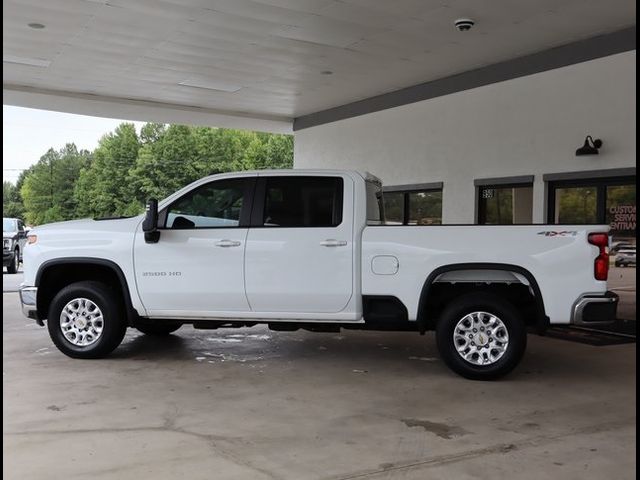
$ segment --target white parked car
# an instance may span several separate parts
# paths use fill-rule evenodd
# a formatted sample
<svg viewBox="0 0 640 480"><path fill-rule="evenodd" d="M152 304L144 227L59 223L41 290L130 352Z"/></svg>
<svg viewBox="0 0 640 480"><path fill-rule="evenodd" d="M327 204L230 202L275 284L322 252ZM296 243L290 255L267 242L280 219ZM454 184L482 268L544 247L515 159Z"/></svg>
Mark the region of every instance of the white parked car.
<svg viewBox="0 0 640 480"><path fill-rule="evenodd" d="M18 273L19 266L21 261L27 236L27 230L24 223L21 219L13 218L3 218L3 267L6 267L9 274L14 274Z"/></svg>
<svg viewBox="0 0 640 480"><path fill-rule="evenodd" d="M53 341L62 352L74 358L103 358L120 344L128 326L152 334L167 334L186 324L209 329L267 324L273 330L335 331L340 328L426 332L435 329L439 351L449 367L468 378L491 379L506 374L518 364L525 350L528 326L543 330L550 324L594 324L614 320L618 296L607 291L607 226L415 226L385 225L380 181L371 175L348 171L293 170L232 173L203 178L160 202L150 201L145 215L127 219L69 221L32 229L25 253L25 283L20 293L24 313L47 327Z"/></svg>

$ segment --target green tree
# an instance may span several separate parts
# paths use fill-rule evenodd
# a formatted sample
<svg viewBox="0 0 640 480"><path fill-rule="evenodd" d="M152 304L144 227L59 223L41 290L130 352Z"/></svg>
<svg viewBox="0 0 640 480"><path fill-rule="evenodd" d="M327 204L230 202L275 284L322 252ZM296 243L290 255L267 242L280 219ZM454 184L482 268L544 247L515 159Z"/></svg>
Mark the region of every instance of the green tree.
<svg viewBox="0 0 640 480"><path fill-rule="evenodd" d="M7 181L3 181L3 217L18 218L22 218L24 212L24 208L18 187Z"/></svg>
<svg viewBox="0 0 640 480"><path fill-rule="evenodd" d="M171 125L164 130L154 129L153 134L153 141L148 142L140 149L136 165L129 171L128 180L134 191L136 200L141 203L150 197L162 198L190 183L198 177L196 140L191 127L180 125Z"/></svg>
<svg viewBox="0 0 640 480"><path fill-rule="evenodd" d="M138 155L140 144L134 125L130 123L122 123L111 133L106 134L101 140L93 155L93 160L90 166L81 175L75 190L75 198L78 204L84 204L78 208L77 214L99 217L123 215L131 211L132 202L135 200L134 191L129 184L129 170L135 166Z"/></svg>
<svg viewBox="0 0 640 480"><path fill-rule="evenodd" d="M291 168L293 163L293 137L286 135L276 135L229 129L148 123L143 126L138 137L133 124L123 123L102 138L94 153L78 152L74 145L70 145L59 151L49 150L39 162L21 175L16 189L22 197L27 222L37 223L83 217L99 217L137 214L143 211L144 203L148 197L163 198L190 183L207 175L238 170L272 168ZM5 186L5 211L17 211L7 199L14 194L9 186Z"/></svg>
<svg viewBox="0 0 640 480"><path fill-rule="evenodd" d="M35 225L45 223L70 219L75 217L76 207L76 199L74 195L74 186L83 168L87 166L90 160L90 152L83 150L79 152L75 144L69 144L57 151L51 149L41 157L38 163L30 168L19 182L21 183L20 194L24 203L24 216L27 223Z"/></svg>

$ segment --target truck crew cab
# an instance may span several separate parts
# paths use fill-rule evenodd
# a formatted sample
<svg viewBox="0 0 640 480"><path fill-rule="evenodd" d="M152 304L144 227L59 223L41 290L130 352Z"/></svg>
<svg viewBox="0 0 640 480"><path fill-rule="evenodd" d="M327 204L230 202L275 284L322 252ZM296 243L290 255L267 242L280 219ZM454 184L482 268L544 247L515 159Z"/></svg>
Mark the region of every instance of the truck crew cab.
<svg viewBox="0 0 640 480"><path fill-rule="evenodd" d="M150 334L167 334L188 323L197 328L249 327L261 323L274 330L336 331L342 328L425 332L434 329L440 354L451 370L471 379L494 379L511 371L524 355L528 327L544 330L549 324L593 325L615 319L617 296L607 291L608 241L607 226L547 225L479 226L454 225L420 226L386 225L380 180L370 175L351 171L289 170L230 173L200 179L160 202L150 201L145 215L123 219L74 221L40 226L31 231L24 253L25 281L20 293L24 313L43 326L45 319L52 340L63 353L75 358L105 357L120 344L128 326Z"/></svg>

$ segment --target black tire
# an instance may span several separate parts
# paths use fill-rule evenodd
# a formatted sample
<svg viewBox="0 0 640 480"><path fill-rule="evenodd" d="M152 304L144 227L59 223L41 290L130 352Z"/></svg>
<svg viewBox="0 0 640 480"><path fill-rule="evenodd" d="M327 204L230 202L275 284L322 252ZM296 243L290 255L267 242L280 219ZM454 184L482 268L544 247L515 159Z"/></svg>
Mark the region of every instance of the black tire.
<svg viewBox="0 0 640 480"><path fill-rule="evenodd" d="M123 303L118 294L106 284L94 281L83 281L69 285L56 294L49 307L47 325L51 339L59 350L69 357L83 359L95 359L105 357L118 347L122 341L126 332L127 324ZM95 342L90 345L84 346L75 345L65 337L60 324L60 317L64 307L75 298L87 298L101 310L103 319L103 329L101 334Z"/></svg>
<svg viewBox="0 0 640 480"><path fill-rule="evenodd" d="M501 377L511 372L519 363L526 349L527 337L526 326L519 312L512 304L500 297L491 293L478 292L467 294L457 298L446 307L439 320L436 329L436 336L438 348L442 358L449 368L463 377L474 380L493 380ZM477 311L490 313L499 318L506 328L509 338L509 342L503 355L494 363L486 365L477 365L463 358L458 352L453 338L455 326L467 315Z"/></svg>
<svg viewBox="0 0 640 480"><path fill-rule="evenodd" d="M7 272L10 274L15 274L18 272L20 259L19 249L17 247L14 251L14 256L11 262L7 267Z"/></svg>
<svg viewBox="0 0 640 480"><path fill-rule="evenodd" d="M135 328L141 332L147 335L156 336L167 336L176 331L182 326L182 324L158 320L151 324L143 324L135 325Z"/></svg>

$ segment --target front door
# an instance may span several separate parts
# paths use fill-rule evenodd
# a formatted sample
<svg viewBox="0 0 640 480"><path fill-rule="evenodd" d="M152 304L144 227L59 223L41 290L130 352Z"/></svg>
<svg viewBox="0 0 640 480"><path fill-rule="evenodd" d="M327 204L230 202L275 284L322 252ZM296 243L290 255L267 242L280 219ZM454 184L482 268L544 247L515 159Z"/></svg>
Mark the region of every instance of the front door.
<svg viewBox="0 0 640 480"><path fill-rule="evenodd" d="M286 312L288 317L293 313L338 313L346 309L353 292L353 181L347 176L261 176L258 181L250 229L247 239L245 267L247 297L253 312L275 313Z"/></svg>
<svg viewBox="0 0 640 480"><path fill-rule="evenodd" d="M134 249L134 260L138 290L143 303L150 316L199 317L219 316L225 312L247 312L249 308L244 287L244 257L250 208L250 200L255 178L217 180L195 188L165 208L160 213L161 234L158 243L145 243L143 232L137 232Z"/></svg>

